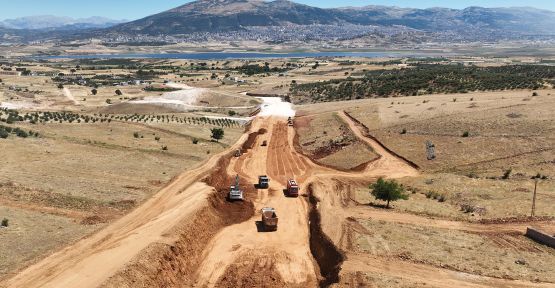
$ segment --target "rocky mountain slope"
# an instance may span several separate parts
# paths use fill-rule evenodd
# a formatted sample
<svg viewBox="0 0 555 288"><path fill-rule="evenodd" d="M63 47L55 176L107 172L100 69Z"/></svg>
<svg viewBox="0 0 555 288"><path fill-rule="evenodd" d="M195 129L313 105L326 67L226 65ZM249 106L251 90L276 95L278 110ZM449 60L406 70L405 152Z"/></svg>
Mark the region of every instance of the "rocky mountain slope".
<svg viewBox="0 0 555 288"><path fill-rule="evenodd" d="M380 6L352 7L345 8L325 9L299 4L285 0L279 0L268 2L260 0L198 0L170 10L134 21L112 27L106 32L115 33L153 35L165 34L169 35L184 34L196 32L216 32L240 30L250 26L280 26L293 24L300 25L342 25L346 24L388 26L398 25L429 32L459 31L463 32L485 30L506 33L539 34L555 34L555 12L530 8L491 8L471 7L461 10L441 8L415 9Z"/></svg>

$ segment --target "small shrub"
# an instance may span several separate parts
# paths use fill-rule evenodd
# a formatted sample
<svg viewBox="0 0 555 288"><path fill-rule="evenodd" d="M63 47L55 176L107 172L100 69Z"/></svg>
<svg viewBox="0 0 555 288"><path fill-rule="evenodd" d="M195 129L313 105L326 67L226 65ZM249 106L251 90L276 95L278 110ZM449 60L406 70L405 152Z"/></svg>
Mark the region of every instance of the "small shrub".
<svg viewBox="0 0 555 288"><path fill-rule="evenodd" d="M453 100L451 101L456 102L457 100L457 98L453 98Z"/></svg>
<svg viewBox="0 0 555 288"><path fill-rule="evenodd" d="M161 138L159 136L155 136L155 141L159 141Z"/></svg>
<svg viewBox="0 0 555 288"><path fill-rule="evenodd" d="M441 194L437 199L439 203L440 202L441 203L446 201L447 198L445 194Z"/></svg>
<svg viewBox="0 0 555 288"><path fill-rule="evenodd" d="M513 112L506 115L509 118L513 118L513 119L522 117L522 114L517 113Z"/></svg>
<svg viewBox="0 0 555 288"><path fill-rule="evenodd" d="M504 172L504 173L502 177L502 179L507 180L505 179L509 179L512 172L512 169L510 168L508 169Z"/></svg>
<svg viewBox="0 0 555 288"><path fill-rule="evenodd" d="M405 134L408 132L406 131L408 130L404 129L399 133L401 134Z"/></svg>
<svg viewBox="0 0 555 288"><path fill-rule="evenodd" d="M2 129L0 129L0 138L5 139L9 136L9 134L6 130Z"/></svg>
<svg viewBox="0 0 555 288"><path fill-rule="evenodd" d="M9 225L9 220L7 218L3 218L0 224L1 227L8 227Z"/></svg>
<svg viewBox="0 0 555 288"><path fill-rule="evenodd" d="M165 151L169 150L168 149L168 147L164 145L163 147L162 145L162 150Z"/></svg>
<svg viewBox="0 0 555 288"><path fill-rule="evenodd" d="M23 130L19 129L17 130L16 131L16 135L19 137L23 138L27 138L29 136L27 132Z"/></svg>
<svg viewBox="0 0 555 288"><path fill-rule="evenodd" d="M133 134L134 138L140 138L140 136L139 132L134 132Z"/></svg>
<svg viewBox="0 0 555 288"><path fill-rule="evenodd" d="M532 96L535 97L540 95L536 92L533 92Z"/></svg>
<svg viewBox="0 0 555 288"><path fill-rule="evenodd" d="M110 99L106 99L105 103L106 102L108 104L112 104L112 100Z"/></svg>
<svg viewBox="0 0 555 288"><path fill-rule="evenodd" d="M479 177L477 173L473 171L472 171L468 173L467 176L468 177L474 179L478 179Z"/></svg>
<svg viewBox="0 0 555 288"><path fill-rule="evenodd" d="M472 203L467 201L460 204L461 210L465 213L474 213L477 209L477 207Z"/></svg>
<svg viewBox="0 0 555 288"><path fill-rule="evenodd" d="M229 110L228 113L229 116L235 116L237 113L235 111L231 110Z"/></svg>
<svg viewBox="0 0 555 288"><path fill-rule="evenodd" d="M462 135L462 137L466 138L470 136L470 133L467 131L465 131Z"/></svg>
<svg viewBox="0 0 555 288"><path fill-rule="evenodd" d="M195 138L192 140L192 143L196 145L197 143L198 145L199 140Z"/></svg>

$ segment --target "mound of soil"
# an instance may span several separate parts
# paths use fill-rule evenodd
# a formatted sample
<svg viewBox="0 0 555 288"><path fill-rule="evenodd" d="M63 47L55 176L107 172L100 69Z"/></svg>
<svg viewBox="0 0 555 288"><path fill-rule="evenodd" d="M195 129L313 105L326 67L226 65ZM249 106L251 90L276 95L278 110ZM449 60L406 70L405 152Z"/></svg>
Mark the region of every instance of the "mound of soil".
<svg viewBox="0 0 555 288"><path fill-rule="evenodd" d="M235 263L229 266L224 275L219 281L216 287L262 287L273 288L290 287L291 285L283 281L276 269L272 260L267 258L257 258L253 259L246 259L241 263Z"/></svg>
<svg viewBox="0 0 555 288"><path fill-rule="evenodd" d="M258 130L258 131L250 133L247 140L244 142L241 149L243 153L244 153L253 148L256 142L257 137L266 133L267 133L267 130L263 128L262 128Z"/></svg>
<svg viewBox="0 0 555 288"><path fill-rule="evenodd" d="M176 228L178 239L170 245L158 243L150 246L138 256L124 269L108 280L102 287L192 287L195 281L194 274L201 262L204 249L210 241L223 227L249 220L254 214L254 204L250 201L226 202L226 197L230 184L235 176L228 175L226 171L232 157L231 154L220 158L214 170L202 181L215 188L216 192L210 196L209 205L195 214L194 218L190 219L180 227ZM253 195L257 191L250 185L243 185L248 200L249 194Z"/></svg>

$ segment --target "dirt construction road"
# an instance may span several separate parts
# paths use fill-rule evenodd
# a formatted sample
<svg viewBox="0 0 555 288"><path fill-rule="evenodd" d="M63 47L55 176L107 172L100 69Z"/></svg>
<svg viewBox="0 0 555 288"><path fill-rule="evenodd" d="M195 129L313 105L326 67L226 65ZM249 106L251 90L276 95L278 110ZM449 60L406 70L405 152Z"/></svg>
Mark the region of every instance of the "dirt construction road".
<svg viewBox="0 0 555 288"><path fill-rule="evenodd" d="M333 280L335 275L346 279L354 273L367 270L402 277L412 277L433 287L440 287L444 284L465 284L470 287L543 286L540 284L489 278L476 275L467 275L422 264L399 262L405 269L391 271L388 260L350 252L348 225L355 225L350 217L388 219L387 212L362 208L349 202L347 194L350 184L363 183L380 176L393 177L410 177L418 174L417 170L362 133L353 121L343 114L340 114L355 134L373 148L382 157L360 172L339 172L316 164L293 150L294 129L287 126L284 117L259 117L254 120L249 131L229 150L213 157L198 168L180 175L143 205L99 232L46 258L22 271L15 277L0 285L8 287L283 287L315 287ZM228 182L235 174L240 176L241 187L245 189L247 201L239 204L227 203L223 200ZM259 210L264 207L275 207L280 218L277 232L264 232L259 222L260 218ZM286 180L294 177L301 185L301 196L297 198L286 198L283 191ZM391 214L399 222L422 224L425 220L406 214ZM325 234L315 238L315 221L309 221L309 215L315 211L321 215L321 229ZM270 189L254 189L258 175L270 176ZM233 221L231 214L221 214L226 209L240 209L245 220ZM227 155L241 146L245 154L235 159ZM306 200L311 192L316 196L316 204ZM434 225L453 226L454 223L430 222ZM468 229L488 229L476 223ZM199 214L213 217L193 220ZM345 257L325 257L338 252ZM330 240L333 244L323 247L321 243ZM265 139L270 144L266 147L260 145ZM338 275L339 270L329 268L342 267L343 271ZM464 280L471 276L472 281Z"/></svg>

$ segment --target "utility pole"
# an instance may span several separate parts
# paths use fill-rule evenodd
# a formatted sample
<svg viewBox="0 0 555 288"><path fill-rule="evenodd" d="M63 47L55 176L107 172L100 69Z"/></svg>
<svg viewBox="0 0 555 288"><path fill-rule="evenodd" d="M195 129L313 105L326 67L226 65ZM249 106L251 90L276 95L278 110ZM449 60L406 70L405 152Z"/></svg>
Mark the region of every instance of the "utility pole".
<svg viewBox="0 0 555 288"><path fill-rule="evenodd" d="M532 206L531 216L533 217L535 216L536 200L536 196L538 180L539 180L536 176L535 178L535 183L533 195Z"/></svg>

